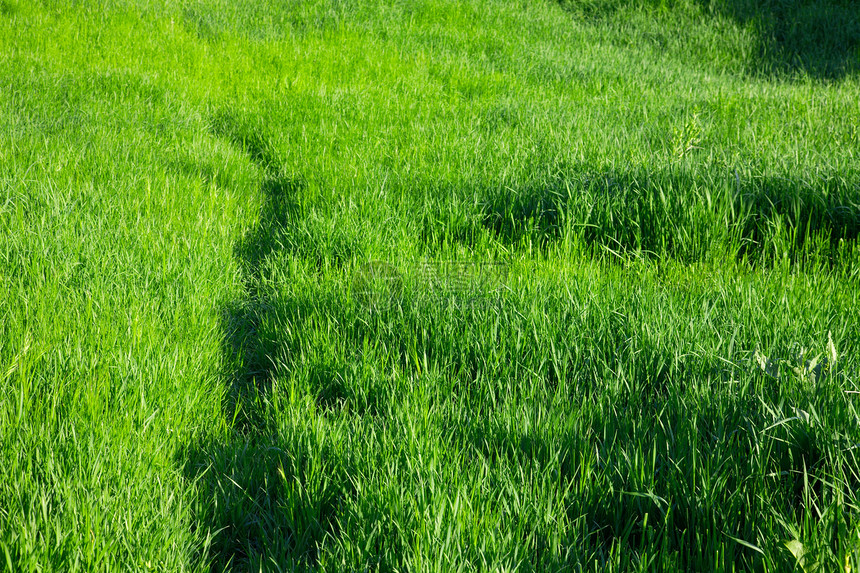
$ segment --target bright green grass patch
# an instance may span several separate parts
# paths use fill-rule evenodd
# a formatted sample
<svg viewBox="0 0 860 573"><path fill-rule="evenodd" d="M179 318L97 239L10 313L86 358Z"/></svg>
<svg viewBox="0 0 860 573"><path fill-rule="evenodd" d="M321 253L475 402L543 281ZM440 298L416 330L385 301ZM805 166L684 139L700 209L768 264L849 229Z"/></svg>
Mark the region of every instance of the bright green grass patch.
<svg viewBox="0 0 860 573"><path fill-rule="evenodd" d="M851 47L813 49L792 33L766 37L809 2L752 17L746 4L684 2L640 8L625 2L554 3L113 1L62 3L0 2L0 390L0 560L15 570L220 569L429 570L587 570L844 568L858 564L858 253L860 202L858 82ZM478 269L495 269L489 283L477 283ZM818 2L835 14L847 10L841 2ZM851 37L852 19L843 17L842 37Z"/></svg>

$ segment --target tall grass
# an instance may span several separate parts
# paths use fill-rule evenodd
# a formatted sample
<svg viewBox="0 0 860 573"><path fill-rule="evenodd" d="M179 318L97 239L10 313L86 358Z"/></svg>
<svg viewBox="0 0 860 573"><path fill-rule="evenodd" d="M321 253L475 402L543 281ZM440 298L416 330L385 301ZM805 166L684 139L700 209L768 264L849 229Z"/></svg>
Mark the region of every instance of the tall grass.
<svg viewBox="0 0 860 573"><path fill-rule="evenodd" d="M537 2L253 2L112 0L70 3L0 2L0 286L0 564L11 570L792 570L844 570L858 567L858 259L858 81L850 47L806 46L802 36L761 35L811 3L752 6L724 3ZM830 14L851 9L833 1Z"/></svg>

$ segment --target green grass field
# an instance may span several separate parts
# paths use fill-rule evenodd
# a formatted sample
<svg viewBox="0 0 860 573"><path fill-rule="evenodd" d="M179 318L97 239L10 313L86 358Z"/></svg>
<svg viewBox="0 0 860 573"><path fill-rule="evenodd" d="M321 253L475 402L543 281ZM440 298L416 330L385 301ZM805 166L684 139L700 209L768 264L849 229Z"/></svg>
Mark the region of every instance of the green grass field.
<svg viewBox="0 0 860 573"><path fill-rule="evenodd" d="M0 569L27 572L60 571L858 571L860 562L860 16L854 0L410 0L0 0Z"/></svg>

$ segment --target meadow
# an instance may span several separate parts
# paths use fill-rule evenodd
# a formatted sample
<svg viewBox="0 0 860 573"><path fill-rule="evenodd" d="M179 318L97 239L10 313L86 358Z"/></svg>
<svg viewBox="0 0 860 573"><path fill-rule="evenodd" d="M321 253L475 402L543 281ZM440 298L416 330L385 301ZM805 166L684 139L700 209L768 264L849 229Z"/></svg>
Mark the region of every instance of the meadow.
<svg viewBox="0 0 860 573"><path fill-rule="evenodd" d="M0 570L22 571L856 571L860 566L860 12L853 0L382 0L0 0Z"/></svg>

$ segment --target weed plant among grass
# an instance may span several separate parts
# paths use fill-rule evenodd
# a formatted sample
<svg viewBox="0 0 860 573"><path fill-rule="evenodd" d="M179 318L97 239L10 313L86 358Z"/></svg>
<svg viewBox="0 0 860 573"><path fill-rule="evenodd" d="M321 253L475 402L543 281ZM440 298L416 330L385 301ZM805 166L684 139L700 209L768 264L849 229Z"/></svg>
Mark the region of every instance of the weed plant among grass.
<svg viewBox="0 0 860 573"><path fill-rule="evenodd" d="M728 0L509 2L478 0L252 2L113 0L63 2L2 0L0 6L0 563L10 571L216 570L433 571L677 570L846 571L860 567L860 373L860 163L857 10L838 0L751 3Z"/></svg>

